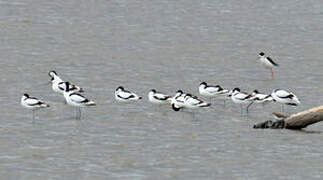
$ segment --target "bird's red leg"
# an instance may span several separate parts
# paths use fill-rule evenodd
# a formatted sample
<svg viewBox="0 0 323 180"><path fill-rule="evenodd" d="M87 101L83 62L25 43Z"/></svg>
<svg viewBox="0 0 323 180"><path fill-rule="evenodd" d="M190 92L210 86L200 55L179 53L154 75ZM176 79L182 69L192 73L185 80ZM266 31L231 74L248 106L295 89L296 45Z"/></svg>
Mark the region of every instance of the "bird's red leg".
<svg viewBox="0 0 323 180"><path fill-rule="evenodd" d="M272 79L274 78L274 72L272 68L271 67Z"/></svg>

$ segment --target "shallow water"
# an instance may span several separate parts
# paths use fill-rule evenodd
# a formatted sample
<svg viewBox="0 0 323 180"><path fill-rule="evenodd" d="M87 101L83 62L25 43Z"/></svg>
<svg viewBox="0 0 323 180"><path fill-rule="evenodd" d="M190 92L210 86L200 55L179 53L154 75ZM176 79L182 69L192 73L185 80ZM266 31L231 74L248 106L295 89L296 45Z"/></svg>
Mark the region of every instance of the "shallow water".
<svg viewBox="0 0 323 180"><path fill-rule="evenodd" d="M265 107L252 106L249 115L241 116L239 107L229 102L224 108L222 100L213 100L214 108L197 110L195 120L190 113L174 112L167 106L157 107L147 103L147 93L152 88L171 94L180 89L197 95L199 82L204 81L214 84L220 84L227 88L240 87L244 92L256 89L267 94L276 88L289 89L298 96L302 103L298 108L288 108L289 114L322 104L323 80L322 22L323 16L322 1L316 0L303 1L289 0L279 2L247 0L243 1L195 1L191 0L169 1L118 1L100 0L86 1L0 0L0 34L1 40L0 53L1 107L0 138L0 174L2 179L146 179L323 179L322 133L311 134L287 130L252 130L253 124L269 119L272 111L280 111L279 104L271 104ZM63 98L52 92L47 83L49 70L56 70L61 77L83 87L86 95L97 102L97 107L84 109L81 121L75 120L74 108L63 105ZM50 108L36 112L36 123L31 124L31 113L19 105L20 98L25 91L52 104ZM122 85L145 97L142 102L124 105L117 104L113 98L115 87ZM256 59L259 51L264 51L281 65L275 70L275 80L266 80L266 71ZM323 123L319 123L306 128L313 131L322 131Z"/></svg>

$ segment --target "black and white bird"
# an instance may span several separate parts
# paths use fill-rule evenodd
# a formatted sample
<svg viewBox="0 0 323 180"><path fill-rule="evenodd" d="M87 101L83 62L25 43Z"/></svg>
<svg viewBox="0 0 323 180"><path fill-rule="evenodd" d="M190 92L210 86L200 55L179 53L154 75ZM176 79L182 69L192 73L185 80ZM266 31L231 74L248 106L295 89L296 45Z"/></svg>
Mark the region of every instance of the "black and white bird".
<svg viewBox="0 0 323 180"><path fill-rule="evenodd" d="M179 111L180 109L185 107L184 103L186 94L185 92L184 94L182 90L178 90L174 96L172 97L171 102L172 109L175 111Z"/></svg>
<svg viewBox="0 0 323 180"><path fill-rule="evenodd" d="M292 93L285 90L277 89L275 89L271 94L272 98L276 101L282 104L282 113L284 110L284 104L294 106L296 106L300 104L300 102L296 95Z"/></svg>
<svg viewBox="0 0 323 180"><path fill-rule="evenodd" d="M35 111L41 108L44 108L49 107L49 104L46 103L34 97L30 97L26 92L22 97L21 100L21 104L24 108L32 110L32 116L34 121L34 115Z"/></svg>
<svg viewBox="0 0 323 180"><path fill-rule="evenodd" d="M234 103L239 104L240 104L241 113L242 115L243 111L242 104L248 104L252 103L251 96L252 98L252 95L244 92L240 92L240 89L238 88L234 88L232 91L231 98ZM248 114L248 108L249 108L247 105L246 111Z"/></svg>
<svg viewBox="0 0 323 180"><path fill-rule="evenodd" d="M229 91L230 90L222 88L220 85L209 85L205 82L201 82L199 86L199 92L202 96L211 98L211 99L215 97L220 96L222 97L224 101L224 105L225 105L227 97L230 96Z"/></svg>
<svg viewBox="0 0 323 180"><path fill-rule="evenodd" d="M124 87L120 86L116 89L115 93L115 97L116 101L120 102L127 103L135 101L142 99L143 98L134 93L128 90L125 90Z"/></svg>
<svg viewBox="0 0 323 180"><path fill-rule="evenodd" d="M265 56L265 53L261 52L260 52L258 57L259 61L263 64L266 69L270 69L271 71L272 80L274 77L274 73L273 69L274 67L278 67L279 65L275 62L268 56Z"/></svg>
<svg viewBox="0 0 323 180"><path fill-rule="evenodd" d="M77 118L75 119L80 119L81 117L81 108L83 107L96 106L95 102L88 99L79 93L74 91L70 91L69 86L70 88L70 86L69 82L64 82L66 88L64 92L64 97L68 105L73 106L78 108L78 111L79 115L75 117Z"/></svg>
<svg viewBox="0 0 323 180"><path fill-rule="evenodd" d="M192 95L188 93L183 93L183 91L179 89L173 98L171 103L174 111L178 111L183 108L190 109L194 109L206 107L209 107L211 104L200 99L196 96Z"/></svg>
<svg viewBox="0 0 323 180"><path fill-rule="evenodd" d="M206 102L200 99L196 96L190 94L186 94L184 97L185 101L184 99L184 107L190 109L194 109L208 107L212 104L207 102Z"/></svg>
<svg viewBox="0 0 323 180"><path fill-rule="evenodd" d="M150 90L148 94L148 98L151 103L160 105L161 104L167 104L171 102L172 98L173 97L160 92L158 92L154 89L151 89L153 90Z"/></svg>
<svg viewBox="0 0 323 180"><path fill-rule="evenodd" d="M52 87L53 91L59 93L64 94L65 88L66 90L65 83L57 74L56 71L50 71L48 74L51 78ZM70 83L69 84L69 91L79 92L83 92L83 89L78 86L74 85Z"/></svg>
<svg viewBox="0 0 323 180"><path fill-rule="evenodd" d="M216 86L210 85L209 86L206 82L202 82L199 87L199 92L202 96L209 97L216 97L218 95L227 93L229 90L224 89L219 85L214 85Z"/></svg>
<svg viewBox="0 0 323 180"><path fill-rule="evenodd" d="M274 99L270 96L272 95L264 94L260 93L258 90L254 90L251 94L252 97L249 99L253 102L249 104L247 108L249 108L253 103L262 104L263 106L270 102L274 101Z"/></svg>

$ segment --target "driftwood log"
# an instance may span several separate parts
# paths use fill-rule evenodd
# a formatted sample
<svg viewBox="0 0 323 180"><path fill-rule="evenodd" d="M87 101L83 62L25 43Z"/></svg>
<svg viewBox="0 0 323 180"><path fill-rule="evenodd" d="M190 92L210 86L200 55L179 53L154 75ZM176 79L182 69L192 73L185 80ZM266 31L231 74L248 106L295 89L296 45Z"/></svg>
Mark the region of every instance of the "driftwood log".
<svg viewBox="0 0 323 180"><path fill-rule="evenodd" d="M323 121L323 106L319 106L311 109L294 114L291 115L287 117L282 120L273 121L269 120L261 123L255 124L253 128L262 128L281 129L285 128L288 129L301 129L318 122Z"/></svg>

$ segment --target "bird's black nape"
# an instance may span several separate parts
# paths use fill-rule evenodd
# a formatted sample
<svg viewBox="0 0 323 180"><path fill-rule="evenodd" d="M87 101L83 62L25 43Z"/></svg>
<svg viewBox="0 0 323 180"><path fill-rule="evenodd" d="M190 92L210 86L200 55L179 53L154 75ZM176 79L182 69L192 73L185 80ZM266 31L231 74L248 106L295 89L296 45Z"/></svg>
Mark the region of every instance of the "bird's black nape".
<svg viewBox="0 0 323 180"><path fill-rule="evenodd" d="M48 75L52 77L50 74L53 73L56 75L57 75L56 71L52 70L53 71L49 71Z"/></svg>
<svg viewBox="0 0 323 180"><path fill-rule="evenodd" d="M66 85L65 90L67 92L71 91L70 90L69 85L70 87L70 83L69 82L65 82L65 87Z"/></svg>
<svg viewBox="0 0 323 180"><path fill-rule="evenodd" d="M119 86L116 90L117 92L120 88L120 90L124 90L123 86Z"/></svg>
<svg viewBox="0 0 323 180"><path fill-rule="evenodd" d="M177 93L179 93L183 94L183 91L182 90L178 90Z"/></svg>

